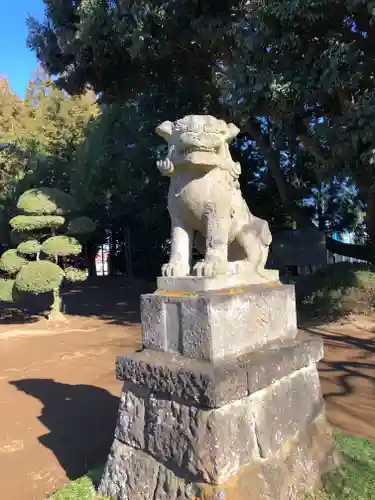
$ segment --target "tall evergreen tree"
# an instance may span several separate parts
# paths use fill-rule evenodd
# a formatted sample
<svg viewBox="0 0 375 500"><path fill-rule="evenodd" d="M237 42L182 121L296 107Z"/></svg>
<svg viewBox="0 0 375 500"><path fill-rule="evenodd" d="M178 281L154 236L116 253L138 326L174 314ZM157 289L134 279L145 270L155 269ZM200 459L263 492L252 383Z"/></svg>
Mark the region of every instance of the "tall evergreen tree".
<svg viewBox="0 0 375 500"><path fill-rule="evenodd" d="M31 18L29 43L46 69L59 77L58 84L70 92L80 92L88 82L107 101L123 102L142 93L152 95L151 109L161 102L174 99L176 109L194 108L194 113L207 111L225 118L235 119L249 139L255 140L274 179L282 203L298 224L306 222L300 201L303 193L297 187L305 185L305 179L295 182L296 172L291 173L283 164L279 141L280 133L299 149L310 153L315 160L314 169L315 183L328 182L344 169L354 182L368 213L369 244L360 248L335 245L333 250L375 261L375 184L372 165L374 148L373 63L373 7L371 1L334 0L295 2L284 0L211 2L207 1L120 2L88 1L63 3L53 0L46 2L46 19L41 24ZM176 117L166 105L165 118Z"/></svg>

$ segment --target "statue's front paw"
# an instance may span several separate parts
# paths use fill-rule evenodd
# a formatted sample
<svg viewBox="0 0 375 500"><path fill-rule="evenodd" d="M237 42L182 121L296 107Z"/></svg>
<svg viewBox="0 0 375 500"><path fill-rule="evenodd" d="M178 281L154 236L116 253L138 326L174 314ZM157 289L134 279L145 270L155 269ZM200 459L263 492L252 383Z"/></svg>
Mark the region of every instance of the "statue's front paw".
<svg viewBox="0 0 375 500"><path fill-rule="evenodd" d="M189 275L190 271L190 267L179 263L167 263L162 266L162 276L165 277L183 277Z"/></svg>
<svg viewBox="0 0 375 500"><path fill-rule="evenodd" d="M164 175L170 175L172 174L174 170L174 166L170 159L168 158L167 158L164 160L157 161L157 167L161 174Z"/></svg>
<svg viewBox="0 0 375 500"><path fill-rule="evenodd" d="M254 269L254 265L253 265L247 260L241 260L239 261L231 262L231 269L233 274L245 274L250 272Z"/></svg>
<svg viewBox="0 0 375 500"><path fill-rule="evenodd" d="M215 259L207 259L200 261L194 266L193 270L193 274L199 277L214 277L226 274L228 268L228 264L226 261Z"/></svg>

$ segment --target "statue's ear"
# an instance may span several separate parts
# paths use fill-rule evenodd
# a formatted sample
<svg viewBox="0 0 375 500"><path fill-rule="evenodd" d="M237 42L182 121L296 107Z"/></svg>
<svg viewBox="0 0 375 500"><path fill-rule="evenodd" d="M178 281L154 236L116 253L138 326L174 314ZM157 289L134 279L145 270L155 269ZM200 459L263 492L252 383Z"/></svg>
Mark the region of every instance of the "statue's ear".
<svg viewBox="0 0 375 500"><path fill-rule="evenodd" d="M172 135L173 127L173 123L170 121L164 121L163 123L157 126L155 130L158 135L166 140Z"/></svg>
<svg viewBox="0 0 375 500"><path fill-rule="evenodd" d="M228 142L230 142L232 140L239 134L240 130L235 124L231 123L230 122L227 126L228 130Z"/></svg>

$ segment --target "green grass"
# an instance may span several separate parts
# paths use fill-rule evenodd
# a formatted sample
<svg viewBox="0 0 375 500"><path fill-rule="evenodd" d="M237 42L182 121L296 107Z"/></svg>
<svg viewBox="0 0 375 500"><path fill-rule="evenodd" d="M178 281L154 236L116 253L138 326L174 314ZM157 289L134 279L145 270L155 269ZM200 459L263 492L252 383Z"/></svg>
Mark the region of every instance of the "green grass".
<svg viewBox="0 0 375 500"><path fill-rule="evenodd" d="M107 498L96 494L96 488L98 485L103 471L103 467L99 467L91 471L86 475L66 485L57 491L46 500L108 500Z"/></svg>
<svg viewBox="0 0 375 500"><path fill-rule="evenodd" d="M375 446L365 439L353 436L349 436L337 431L335 437L342 454L342 464L341 468L325 477L323 481L324 490L316 494L307 496L307 500L375 500Z"/></svg>
<svg viewBox="0 0 375 500"><path fill-rule="evenodd" d="M86 476L70 483L59 490L55 494L50 497L51 500L92 500L95 498L95 488L92 481L89 477Z"/></svg>
<svg viewBox="0 0 375 500"><path fill-rule="evenodd" d="M336 432L335 436L343 458L341 468L334 472L326 476L323 480L324 489L316 494L307 495L306 500L375 500L375 445L370 443L365 439L358 437L346 435L340 432ZM103 469L100 467L87 475L63 487L50 497L50 500L106 500L103 498L95 495L95 487L98 483Z"/></svg>
<svg viewBox="0 0 375 500"><path fill-rule="evenodd" d="M365 314L373 314L375 310L375 266L363 264L339 263L327 266L310 275L299 279L296 284L297 308L301 319L319 318L319 320L329 320L352 313Z"/></svg>

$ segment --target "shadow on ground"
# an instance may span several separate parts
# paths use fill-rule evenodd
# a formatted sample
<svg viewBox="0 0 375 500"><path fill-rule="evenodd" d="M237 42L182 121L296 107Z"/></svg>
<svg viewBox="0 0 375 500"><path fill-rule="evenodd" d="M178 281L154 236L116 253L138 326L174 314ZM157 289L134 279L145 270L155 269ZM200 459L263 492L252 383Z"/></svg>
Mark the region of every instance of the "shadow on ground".
<svg viewBox="0 0 375 500"><path fill-rule="evenodd" d="M40 400L44 406L39 419L41 423L49 429L48 433L37 438L43 445L52 451L65 471L69 479L75 479L105 462L112 443L117 414L119 399L102 388L86 385L72 385L55 382L51 379L23 379L9 382L15 387L26 394Z"/></svg>
<svg viewBox="0 0 375 500"><path fill-rule="evenodd" d="M77 285L65 285L62 290L65 313L73 316L96 317L110 323L124 325L140 322L139 306L140 307L140 294L154 291L156 286L152 283L138 281L123 277L106 277L89 278L85 283ZM45 316L52 302L51 294L41 294L36 296L31 294L24 294L16 304L0 303L0 324L20 324L34 322Z"/></svg>
<svg viewBox="0 0 375 500"><path fill-rule="evenodd" d="M334 331L326 328L323 331L305 328L309 333L318 334L324 339L325 353L324 359L319 363L319 372L329 415L333 421L346 431L345 425L353 432L357 429L358 434L365 435L375 441L375 420L374 416L375 394L375 334L368 330L357 326L358 336L346 335L341 335Z"/></svg>

